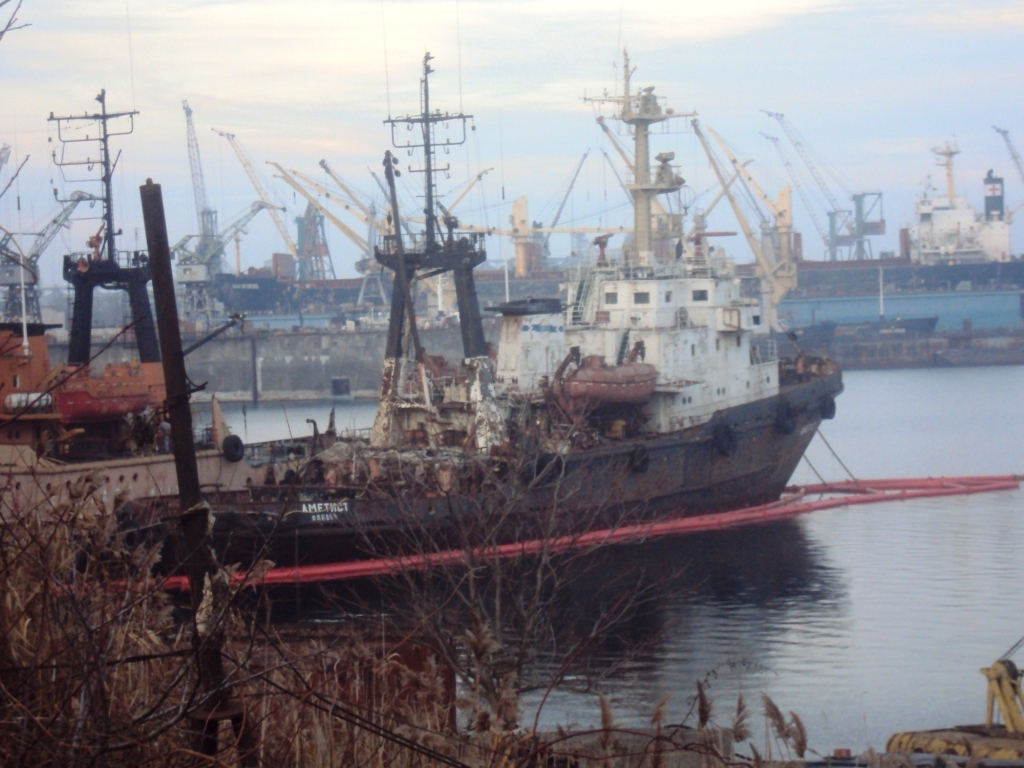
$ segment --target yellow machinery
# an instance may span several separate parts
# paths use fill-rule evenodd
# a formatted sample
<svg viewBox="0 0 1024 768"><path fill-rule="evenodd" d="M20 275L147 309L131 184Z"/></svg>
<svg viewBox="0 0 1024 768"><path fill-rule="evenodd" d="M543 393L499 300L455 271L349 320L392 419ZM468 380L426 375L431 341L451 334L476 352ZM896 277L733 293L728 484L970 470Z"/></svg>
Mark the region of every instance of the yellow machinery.
<svg viewBox="0 0 1024 768"><path fill-rule="evenodd" d="M886 746L886 752L946 754L1008 760L1024 760L1024 699L1021 692L1021 673L1013 662L1003 658L980 670L987 680L986 717L984 725L956 726L948 729L897 733L890 738ZM995 723L997 706L1002 720L1001 724Z"/></svg>

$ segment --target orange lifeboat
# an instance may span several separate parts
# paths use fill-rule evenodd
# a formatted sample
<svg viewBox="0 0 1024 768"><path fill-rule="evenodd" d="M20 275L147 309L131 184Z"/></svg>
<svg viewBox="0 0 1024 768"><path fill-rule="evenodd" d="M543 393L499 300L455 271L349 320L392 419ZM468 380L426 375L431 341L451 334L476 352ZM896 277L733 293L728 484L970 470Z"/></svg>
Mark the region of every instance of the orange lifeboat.
<svg viewBox="0 0 1024 768"><path fill-rule="evenodd" d="M591 405L636 404L647 402L654 392L658 375L655 367L649 364L629 361L617 366L606 365L604 356L592 355L583 358L581 365L573 372L565 376L562 386L563 392L574 400L585 401Z"/></svg>
<svg viewBox="0 0 1024 768"><path fill-rule="evenodd" d="M133 362L126 365L108 365L100 377L92 377L87 366L82 368L66 382L54 391L55 406L64 420L69 423L102 420L117 419L129 413L141 413L148 405L160 403L165 396L161 372L158 364L141 364Z"/></svg>

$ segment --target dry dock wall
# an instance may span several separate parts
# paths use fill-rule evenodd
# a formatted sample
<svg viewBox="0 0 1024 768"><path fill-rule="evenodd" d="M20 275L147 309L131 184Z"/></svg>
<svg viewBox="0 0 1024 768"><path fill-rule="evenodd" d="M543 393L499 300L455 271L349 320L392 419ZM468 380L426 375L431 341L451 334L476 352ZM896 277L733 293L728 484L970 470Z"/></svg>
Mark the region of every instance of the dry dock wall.
<svg viewBox="0 0 1024 768"><path fill-rule="evenodd" d="M352 393L358 397L376 397L379 391L386 339L386 329L344 331L318 330L312 331L224 335L209 342L189 355L186 362L189 377L196 385L207 382L206 391L226 401L252 401L254 378L260 400L323 399L330 395L332 377L349 377ZM457 323L449 327L420 329L420 338L427 353L455 361L462 358L461 334ZM123 362L136 357L136 349L116 343L98 358L94 366ZM67 344L50 343L51 364L67 361ZM486 337L496 348L498 323L489 319L485 324ZM103 342L94 339L93 349L98 351ZM183 340L186 347L193 341Z"/></svg>

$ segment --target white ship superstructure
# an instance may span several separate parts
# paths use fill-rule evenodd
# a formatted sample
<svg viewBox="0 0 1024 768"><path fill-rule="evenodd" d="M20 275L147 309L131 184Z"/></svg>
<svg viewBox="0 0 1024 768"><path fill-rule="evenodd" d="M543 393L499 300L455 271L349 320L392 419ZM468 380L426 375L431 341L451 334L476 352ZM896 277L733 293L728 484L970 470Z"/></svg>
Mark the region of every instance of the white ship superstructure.
<svg viewBox="0 0 1024 768"><path fill-rule="evenodd" d="M706 235L700 226L694 233L692 249L672 248L675 258L656 259L652 239L652 201L656 195L677 191L684 182L669 164L673 154L659 153L653 179L649 157L649 125L676 116L671 109L661 109L652 87L630 94L628 58L624 72L624 96L604 99L617 105L616 117L633 128L636 155L629 188L635 200L634 244L624 250L621 263L601 258L569 286L566 314L505 314L496 375L496 392L535 396L556 379L558 367L574 347L580 361L595 356L610 370L640 360L657 370L656 387L642 407L645 431L665 434L708 422L716 411L777 395L779 390L779 363L767 344L751 345L753 332L765 330L759 301L742 298L732 263L719 248L706 250Z"/></svg>
<svg viewBox="0 0 1024 768"><path fill-rule="evenodd" d="M1000 261L1009 261L1011 254L1010 227L1003 203L1003 180L989 173L985 181L986 211L984 215L977 212L967 198L956 195L953 158L960 151L955 144L948 143L943 147L933 148L932 152L938 156L937 163L946 170L946 195L934 195L927 189L915 204L916 223L910 233L910 256L913 261L926 265Z"/></svg>

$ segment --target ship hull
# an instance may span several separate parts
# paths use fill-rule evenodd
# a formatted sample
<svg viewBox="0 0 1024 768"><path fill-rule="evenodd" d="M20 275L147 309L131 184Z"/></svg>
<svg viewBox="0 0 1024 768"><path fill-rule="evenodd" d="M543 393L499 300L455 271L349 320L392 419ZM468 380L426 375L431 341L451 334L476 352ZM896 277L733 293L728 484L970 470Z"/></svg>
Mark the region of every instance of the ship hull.
<svg viewBox="0 0 1024 768"><path fill-rule="evenodd" d="M625 440L600 449L577 451L563 457L541 453L530 467L529 489L516 505L519 511L498 523L506 530L496 538L506 541L576 533L634 523L726 511L778 501L823 418L831 418L842 385L839 371L829 376L784 388L777 396L721 410L708 423L650 439ZM348 498L323 488L318 494L306 494L275 509L222 505L213 529L214 546L223 562L247 565L260 556L284 566L316 564L411 553L426 533L434 545L458 547L473 536L466 531L484 514L480 498L458 494L415 499ZM560 519L547 529L539 521L549 524L552 509Z"/></svg>

